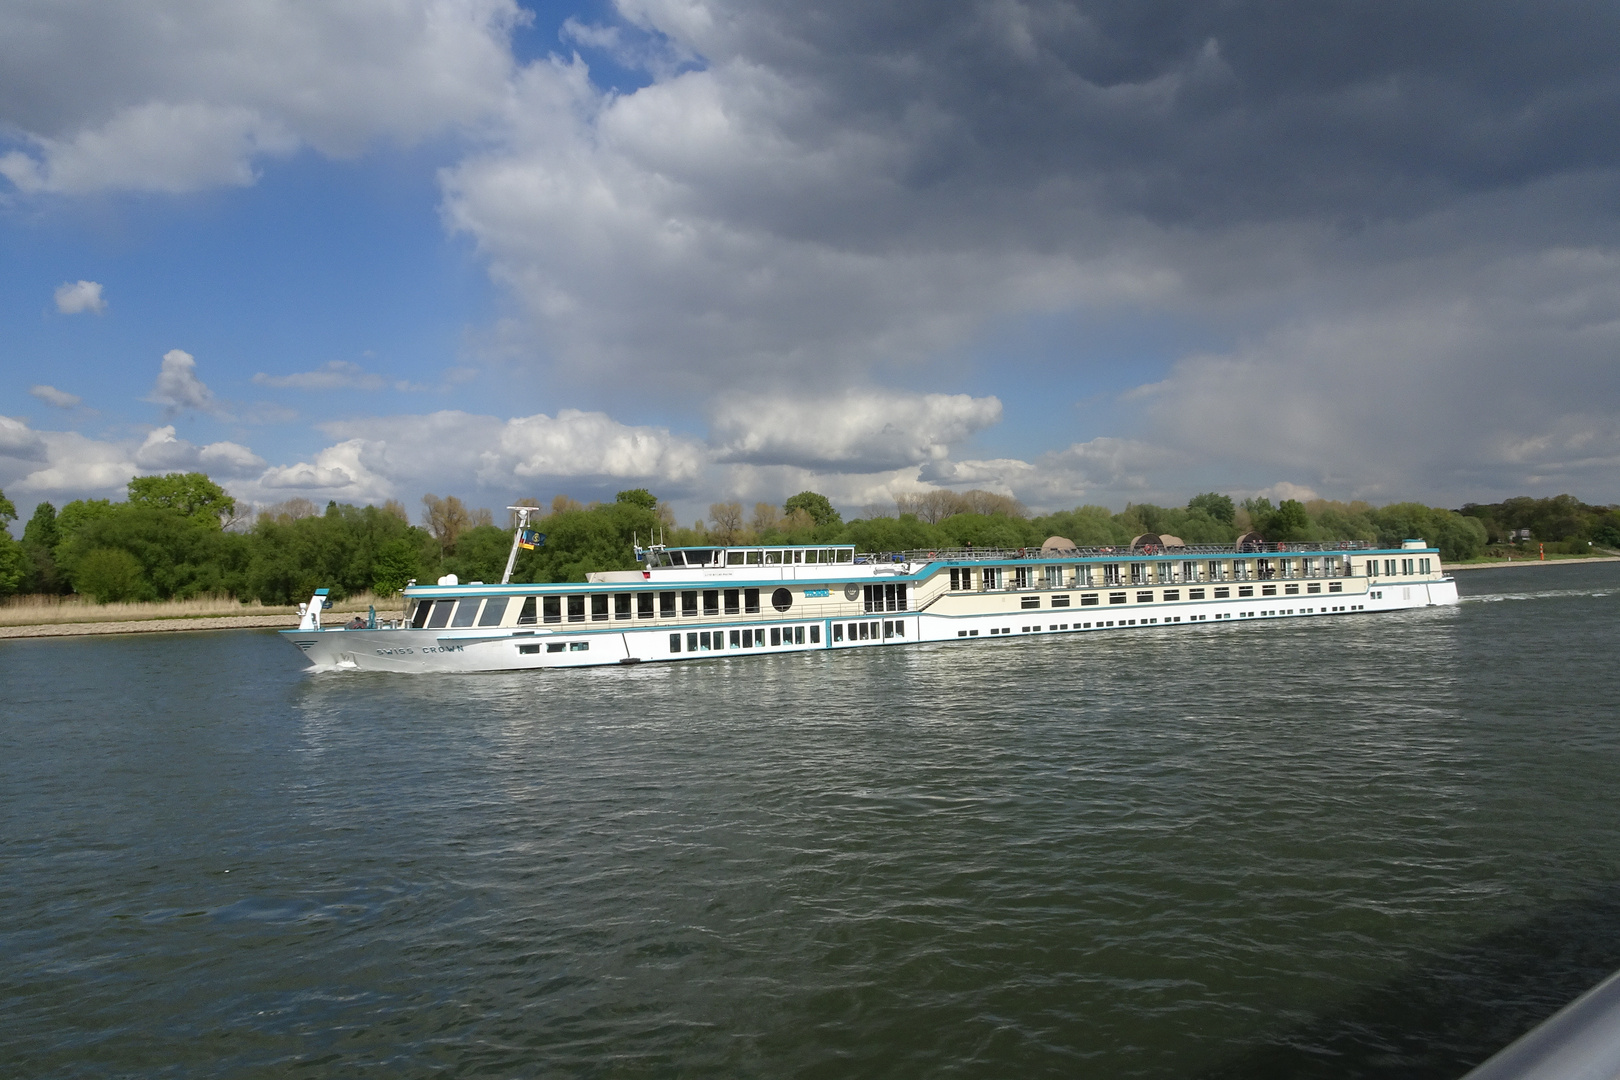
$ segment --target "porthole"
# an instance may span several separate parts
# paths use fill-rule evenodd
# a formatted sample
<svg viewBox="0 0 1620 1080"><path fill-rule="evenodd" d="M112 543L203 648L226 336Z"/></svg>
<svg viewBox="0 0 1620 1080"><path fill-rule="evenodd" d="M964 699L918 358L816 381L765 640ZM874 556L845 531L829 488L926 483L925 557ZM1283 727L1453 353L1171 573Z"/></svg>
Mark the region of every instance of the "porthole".
<svg viewBox="0 0 1620 1080"><path fill-rule="evenodd" d="M779 612L786 612L792 605L792 595L790 590L786 588L777 588L772 592L771 601L773 608Z"/></svg>
<svg viewBox="0 0 1620 1080"><path fill-rule="evenodd" d="M862 596L862 586L856 583L850 583L845 586L844 593L845 599L849 601L854 601L858 599Z"/></svg>

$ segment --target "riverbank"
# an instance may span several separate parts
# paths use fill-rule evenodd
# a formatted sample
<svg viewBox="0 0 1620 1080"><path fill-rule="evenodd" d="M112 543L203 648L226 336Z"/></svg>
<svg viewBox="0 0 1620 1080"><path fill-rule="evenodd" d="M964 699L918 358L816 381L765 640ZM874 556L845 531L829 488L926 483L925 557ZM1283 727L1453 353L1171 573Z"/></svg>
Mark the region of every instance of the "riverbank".
<svg viewBox="0 0 1620 1080"><path fill-rule="evenodd" d="M1500 560L1481 562L1455 563L1445 563L1442 567L1445 571L1472 570L1509 567L1545 567L1557 565L1565 566L1609 562L1620 562L1620 556L1562 556L1542 560L1531 558L1511 560Z"/></svg>
<svg viewBox="0 0 1620 1080"><path fill-rule="evenodd" d="M227 597L202 597L181 601L98 604L78 597L18 597L0 608L0 639L260 628L291 629L298 625L297 608L246 604ZM327 624L338 625L374 606L387 617L397 617L399 601L365 594L339 602L323 615Z"/></svg>
<svg viewBox="0 0 1620 1080"><path fill-rule="evenodd" d="M52 637L254 628L294 629L297 625L297 615L265 615L156 619L109 622L56 623L14 626L0 626L0 639Z"/></svg>

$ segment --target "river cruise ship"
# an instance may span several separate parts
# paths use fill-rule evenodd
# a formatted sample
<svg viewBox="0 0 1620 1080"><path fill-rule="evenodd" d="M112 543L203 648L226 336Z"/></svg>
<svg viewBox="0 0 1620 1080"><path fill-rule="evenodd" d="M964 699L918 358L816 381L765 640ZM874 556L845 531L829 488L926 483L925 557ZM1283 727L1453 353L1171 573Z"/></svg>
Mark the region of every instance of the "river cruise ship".
<svg viewBox="0 0 1620 1080"><path fill-rule="evenodd" d="M583 583L510 584L516 539L503 584L462 583L451 577L405 589L402 617L323 627L324 588L302 607L300 628L282 632L316 667L407 672L470 672L746 657L760 654L893 646L924 642L966 642L1137 631L1171 633L1251 620L1334 617L1458 603L1455 581L1442 570L1438 550L1418 539L1388 549L1365 543L1263 543L1253 533L1231 546L1187 546L1172 537L1147 536L1121 548L1079 548L1057 536L1037 550L974 549L863 553L844 545L636 547L637 570L594 573Z"/></svg>

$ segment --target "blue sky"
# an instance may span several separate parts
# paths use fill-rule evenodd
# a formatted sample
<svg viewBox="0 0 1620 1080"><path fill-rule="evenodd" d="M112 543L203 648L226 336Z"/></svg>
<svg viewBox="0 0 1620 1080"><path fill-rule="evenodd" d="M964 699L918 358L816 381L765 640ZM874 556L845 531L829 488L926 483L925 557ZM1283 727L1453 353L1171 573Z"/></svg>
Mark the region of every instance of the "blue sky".
<svg viewBox="0 0 1620 1080"><path fill-rule="evenodd" d="M1616 18L1593 6L1329 6L1308 17L1258 6L965 3L949 13L901 3L817 7L700 0L518 6L510 0L352 0L315 9L279 0L180 19L181 0L110 12L89 2L26 0L0 16L0 488L18 504L112 496L136 473L202 467L251 507L298 497L360 502L454 492L476 505L649 486L691 521L716 500L775 501L809 487L855 514L932 485L1007 491L1037 509L1181 501L1202 490L1445 504L1569 491L1596 503L1620 500L1620 255L1615 241Z"/></svg>

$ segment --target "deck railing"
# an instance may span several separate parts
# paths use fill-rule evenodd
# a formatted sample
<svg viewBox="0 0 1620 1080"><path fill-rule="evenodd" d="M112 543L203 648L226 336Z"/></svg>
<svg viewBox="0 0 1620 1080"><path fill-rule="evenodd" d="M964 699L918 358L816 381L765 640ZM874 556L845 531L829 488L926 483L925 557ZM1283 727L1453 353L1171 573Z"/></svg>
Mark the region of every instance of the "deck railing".
<svg viewBox="0 0 1620 1080"><path fill-rule="evenodd" d="M1238 547L1234 545L1191 545L1172 547L1153 545L1134 547L1127 545L1044 550L1037 548L1004 549L992 548L917 549L898 552L862 553L856 556L857 563L873 564L941 561L1037 561L1047 558L1085 558L1108 557L1126 559L1149 556L1191 557L1267 555L1274 554L1329 554L1380 549L1374 542L1349 539L1345 541L1304 541L1253 543Z"/></svg>

